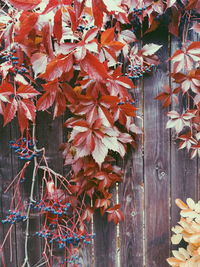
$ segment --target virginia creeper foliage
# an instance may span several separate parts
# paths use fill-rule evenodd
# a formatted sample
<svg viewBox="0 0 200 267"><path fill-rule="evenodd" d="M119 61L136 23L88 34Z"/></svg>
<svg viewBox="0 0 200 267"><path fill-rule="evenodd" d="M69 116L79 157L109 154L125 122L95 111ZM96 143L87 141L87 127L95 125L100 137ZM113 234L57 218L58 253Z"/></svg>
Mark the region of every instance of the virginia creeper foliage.
<svg viewBox="0 0 200 267"><path fill-rule="evenodd" d="M80 266L77 255L80 245L91 243L93 235L87 231L86 222L91 222L94 211L99 208L102 215L107 214L108 221L120 222L124 217L119 204L114 202L110 190L115 184L122 181L122 171L116 164L116 155L124 156L129 145L136 147L136 136L143 131L136 125L137 109L130 90L135 88L137 80L152 72L160 62L156 54L163 46L151 43L140 46L142 35L154 31L163 23L167 25L171 34L182 38L182 47L169 58L171 65L170 75L178 86L172 92L168 85L163 85L165 90L155 98L162 101L164 107L169 107L172 103L180 101L181 97L187 97L187 106L182 113L172 109L168 112L169 120L166 128L175 128L181 147L192 151L192 158L200 154L199 114L200 110L200 74L199 70L200 52L200 42L188 42L188 25L199 34L200 26L198 19L200 5L197 0L170 0L164 1L134 0L11 0L1 1L0 22L0 37L1 41L0 60L0 113L3 117L5 126L17 117L19 128L21 135L18 140L11 140L10 145L20 159L26 161L23 167L7 190L15 185L15 196L19 203L15 208L12 200L10 213L2 222L11 224L10 232L14 223L23 221L27 226L26 230L28 235L30 215L35 212L40 214L44 222L41 230L35 234L45 240L43 256L47 266L52 266L54 256L51 251L52 244L66 251L65 261L56 263L62 267L66 260L72 266ZM64 124L68 131L67 141L59 146L64 156L64 164L70 166L70 173L65 177L49 168L44 148L37 149L35 127L38 111L47 111L52 114L52 119L67 113L68 117ZM26 207L23 203L20 193L20 184L25 178L25 172L32 160L34 164L30 201ZM38 173L43 176L43 189L40 196L33 196L35 180ZM25 245L25 258L23 266L30 266L26 238ZM185 20L184 28L181 26Z"/></svg>

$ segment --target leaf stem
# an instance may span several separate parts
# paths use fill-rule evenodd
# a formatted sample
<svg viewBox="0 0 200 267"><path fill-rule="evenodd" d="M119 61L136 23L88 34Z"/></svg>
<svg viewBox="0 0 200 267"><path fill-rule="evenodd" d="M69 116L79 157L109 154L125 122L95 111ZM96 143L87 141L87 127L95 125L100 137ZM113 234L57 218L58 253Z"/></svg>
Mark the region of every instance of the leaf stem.
<svg viewBox="0 0 200 267"><path fill-rule="evenodd" d="M28 207L27 213L26 215L27 219L26 223L25 240L25 256L24 261L22 265L22 267L28 266L26 267L31 267L29 260L28 249L28 240L29 236L30 220L31 205L30 204L35 202L33 198L34 194L35 185L37 172L38 166L37 158L35 156L34 158L34 165L32 177L31 189L30 196L29 200L30 200ZM35 143L36 137L36 125L34 122L32 130L32 135L34 147L34 151L37 151L36 142Z"/></svg>

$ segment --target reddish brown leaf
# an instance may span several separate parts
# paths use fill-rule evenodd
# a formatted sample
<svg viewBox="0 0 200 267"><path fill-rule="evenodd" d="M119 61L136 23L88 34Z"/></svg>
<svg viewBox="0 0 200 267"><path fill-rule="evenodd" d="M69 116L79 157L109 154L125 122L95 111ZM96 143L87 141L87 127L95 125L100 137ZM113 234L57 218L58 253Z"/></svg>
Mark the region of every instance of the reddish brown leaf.
<svg viewBox="0 0 200 267"><path fill-rule="evenodd" d="M15 7L19 9L25 10L29 10L33 9L38 5L40 4L41 0L9 0L10 3Z"/></svg>
<svg viewBox="0 0 200 267"><path fill-rule="evenodd" d="M120 205L116 205L112 207L107 210L106 211L108 214L109 212L108 217L108 221L114 221L115 224L117 224L124 219L124 217L123 213L120 209Z"/></svg>
<svg viewBox="0 0 200 267"><path fill-rule="evenodd" d="M17 90L17 95L18 95L24 99L32 98L40 94L37 90L36 90L30 85L24 85L22 84Z"/></svg>
<svg viewBox="0 0 200 267"><path fill-rule="evenodd" d="M91 78L99 81L102 80L106 79L108 76L107 71L105 67L95 56L88 52L85 58L80 62L80 65L83 70L88 73L88 74Z"/></svg>
<svg viewBox="0 0 200 267"><path fill-rule="evenodd" d="M39 14L37 13L26 11L25 11L21 14L20 19L20 28L18 32L16 33L15 40L17 42L22 42L24 39L29 33L32 30L36 23L38 19Z"/></svg>
<svg viewBox="0 0 200 267"><path fill-rule="evenodd" d="M14 117L17 111L17 108L18 104L16 100L15 101L15 97L11 102L6 105L6 107L4 111L4 126L10 122Z"/></svg>
<svg viewBox="0 0 200 267"><path fill-rule="evenodd" d="M102 45L106 45L113 41L114 37L114 28L112 28L105 30L101 35L101 43Z"/></svg>
<svg viewBox="0 0 200 267"><path fill-rule="evenodd" d="M106 6L102 0L92 0L92 10L94 18L95 24L97 27L101 28L103 21L103 13L107 11L107 10Z"/></svg>
<svg viewBox="0 0 200 267"><path fill-rule="evenodd" d="M62 13L61 9L58 9L54 17L54 23L53 32L58 41L59 43L60 41L60 40L62 37Z"/></svg>
<svg viewBox="0 0 200 267"><path fill-rule="evenodd" d="M44 73L38 76L49 81L51 81L55 80L55 79L60 77L64 72L68 72L72 69L73 65L73 58L71 54L70 54L66 56L60 55L58 56L54 59L47 65L45 73Z"/></svg>

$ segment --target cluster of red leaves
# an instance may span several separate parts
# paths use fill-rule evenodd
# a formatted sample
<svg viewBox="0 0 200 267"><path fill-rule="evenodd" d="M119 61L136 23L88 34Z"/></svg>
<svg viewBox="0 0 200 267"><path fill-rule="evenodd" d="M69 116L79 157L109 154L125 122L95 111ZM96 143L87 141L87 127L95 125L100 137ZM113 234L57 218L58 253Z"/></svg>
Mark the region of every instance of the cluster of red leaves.
<svg viewBox="0 0 200 267"><path fill-rule="evenodd" d="M194 158L196 155L200 157L200 72L199 68L200 56L200 42L195 41L197 42L193 42L188 46L183 45L182 49L175 51L170 59L172 64L172 71L170 74L172 78L174 83L179 85L172 91L169 86L165 86L165 91L159 94L155 99L161 100L165 108L173 104L179 104L179 101L185 98L187 102L182 112L177 112L176 110L172 110L168 112L169 120L166 126L168 128L174 128L177 136L177 140L179 140L179 149L185 148L188 150L192 150L191 154L191 158Z"/></svg>
<svg viewBox="0 0 200 267"><path fill-rule="evenodd" d="M67 143L61 145L66 165L70 165L72 170L68 187L77 201L86 196L94 202L89 201L83 212L79 220L90 221L95 209L100 209L102 214L107 213L109 221L117 223L123 219L123 215L118 204L113 203L110 188L122 180L122 174L120 170L114 163L114 158L117 153L123 158L129 144L135 147L135 137L142 132L135 124L135 119L137 112L130 90L135 87L133 79L143 76L146 70L151 72L151 67L159 64L158 58L155 54L162 46L154 44L146 44L140 50L137 41L138 25L148 18L148 28L145 33L153 32L162 22L162 18L170 12L169 31L178 36L181 15L188 16L195 8L198 13L200 8L197 0L184 1L168 0L151 1L147 0L47 0L9 0L0 12L0 37L2 44L2 48L0 52L0 74L2 81L0 87L0 112L4 118L4 125L10 122L17 114L21 134L29 127L29 122L35 123L36 113L40 111L47 111L53 113L54 118L63 114L67 109L71 117L63 124L69 131ZM156 98L162 101L164 107L170 106L172 99L178 101L177 94L188 95L188 107L182 115L173 110L168 113L170 120L167 125L168 128L175 127L181 141L181 148L193 149L193 156L200 152L199 143L199 106L200 74L196 67L199 63L200 57L200 42L194 42L176 51L170 59L172 63L172 77L179 86L171 92L170 87L165 87L165 91ZM196 21L193 26L194 31L199 31L199 26ZM185 133L181 133L184 128L190 129ZM188 68L186 72L182 71L184 67ZM119 63L120 57L124 60Z"/></svg>

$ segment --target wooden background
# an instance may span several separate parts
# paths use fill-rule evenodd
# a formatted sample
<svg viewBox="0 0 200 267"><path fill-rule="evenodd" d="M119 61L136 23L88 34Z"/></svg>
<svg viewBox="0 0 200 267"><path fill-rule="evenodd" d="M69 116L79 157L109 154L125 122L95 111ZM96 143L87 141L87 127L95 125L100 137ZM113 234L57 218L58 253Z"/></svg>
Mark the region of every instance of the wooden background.
<svg viewBox="0 0 200 267"><path fill-rule="evenodd" d="M170 242L170 229L179 219L179 210L175 204L175 198L181 198L184 202L188 196L200 200L199 183L199 163L197 159L190 160L187 151L177 149L174 133L165 129L167 120L167 110L162 108L161 103L153 98L163 90L163 84L172 85L168 73L171 65L166 60L180 45L180 40L170 37L165 28L161 28L153 33L146 35L143 39L143 44L152 42L163 45L158 54L162 62L152 75L138 82L137 88L132 90L138 108L138 123L144 130L144 135L138 139L138 147L136 151L129 151L125 159L119 162L125 172L123 183L116 189L116 199L122 203L125 219L119 226L109 223L97 213L94 217L93 229L96 234L93 245L87 247L82 251L80 256L83 267L167 267L166 259L170 254L171 247ZM7 141L20 137L15 122L4 128L1 120L0 129L0 197L1 219L6 217L13 192L3 193L18 171L20 166L20 162L10 149ZM38 147L45 146L51 167L60 172L64 172L62 158L58 150L58 146L66 137L62 127L63 117L52 121L51 116L46 113L40 113L37 120L37 131ZM5 259L7 267L21 267L24 256L24 238L25 224L20 223L15 227L10 245L9 239L5 246ZM40 241L33 233L40 227L37 219L31 217L31 232L30 245L31 267L39 266L38 260L42 249ZM8 230L8 225L0 224L0 243ZM23 193L26 200L28 196L29 181L24 184ZM179 107L173 103L173 108L178 111L182 109L182 102ZM197 40L196 36L191 36L192 40Z"/></svg>

